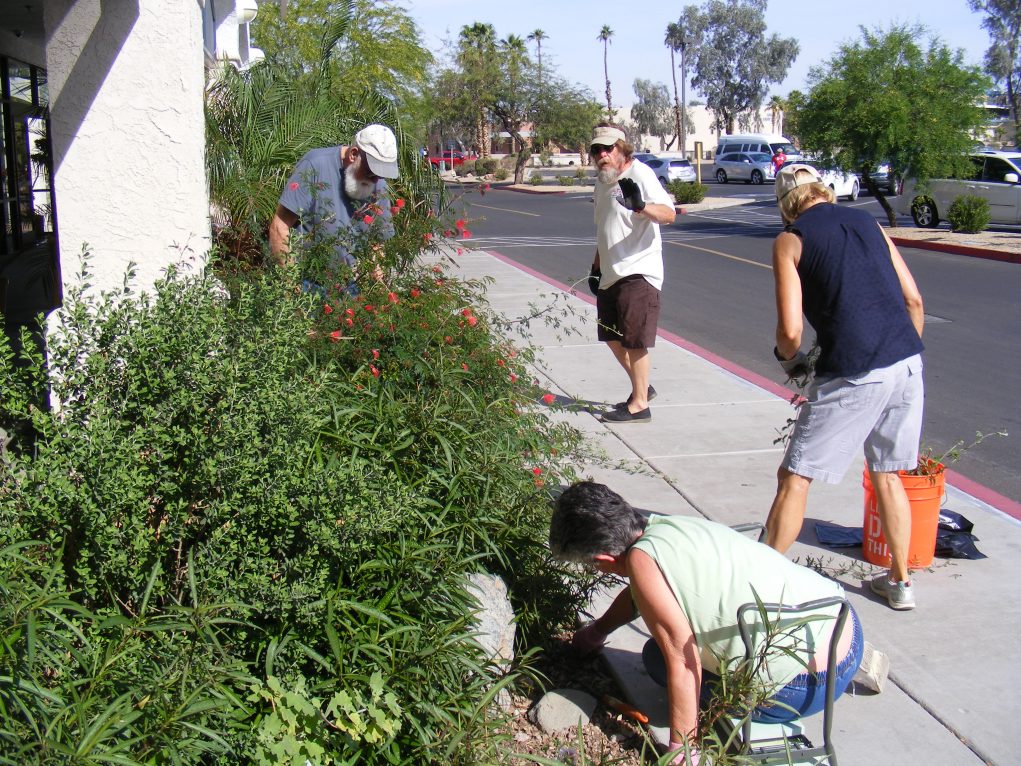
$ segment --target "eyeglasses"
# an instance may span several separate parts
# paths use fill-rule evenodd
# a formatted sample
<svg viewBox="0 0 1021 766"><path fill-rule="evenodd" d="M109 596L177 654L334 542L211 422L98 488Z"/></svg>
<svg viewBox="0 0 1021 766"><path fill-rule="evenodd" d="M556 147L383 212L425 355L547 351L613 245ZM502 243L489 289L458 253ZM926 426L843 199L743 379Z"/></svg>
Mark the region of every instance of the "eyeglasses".
<svg viewBox="0 0 1021 766"><path fill-rule="evenodd" d="M605 152L606 153L611 153L615 147L615 145L592 144L590 148L590 154L594 156L598 156Z"/></svg>

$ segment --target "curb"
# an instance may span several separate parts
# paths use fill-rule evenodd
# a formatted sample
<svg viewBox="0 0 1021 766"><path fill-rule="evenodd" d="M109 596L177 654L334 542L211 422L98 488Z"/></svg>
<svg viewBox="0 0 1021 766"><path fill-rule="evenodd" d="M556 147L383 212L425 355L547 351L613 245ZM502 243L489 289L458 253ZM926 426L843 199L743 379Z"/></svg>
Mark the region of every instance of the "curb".
<svg viewBox="0 0 1021 766"><path fill-rule="evenodd" d="M1021 254L983 248L913 239L901 237L890 237L896 245L909 248L924 249L951 254L955 254L1017 264L1021 264Z"/></svg>

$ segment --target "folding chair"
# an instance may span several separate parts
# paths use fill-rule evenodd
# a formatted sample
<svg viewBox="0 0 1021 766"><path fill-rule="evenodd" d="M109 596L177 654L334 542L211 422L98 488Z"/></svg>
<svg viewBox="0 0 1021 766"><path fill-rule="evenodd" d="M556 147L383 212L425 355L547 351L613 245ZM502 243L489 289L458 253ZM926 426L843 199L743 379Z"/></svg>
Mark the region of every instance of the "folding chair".
<svg viewBox="0 0 1021 766"><path fill-rule="evenodd" d="M833 708L836 694L837 640L831 640L829 645L823 716L823 745L816 746L805 736L796 720L788 724L753 723L749 714L742 722L723 716L716 723L722 737L731 738L740 725L740 732L734 739L737 751L745 762L759 764L817 764L825 762L832 766L837 766L837 758L831 739ZM851 605L845 599L838 596L791 605L769 603L761 605L766 612L789 617L812 612L826 607L839 605L839 610L833 624L831 637L840 636L848 616ZM738 608L738 621L747 659L752 661L755 650L750 628L759 617L759 604L747 603Z"/></svg>

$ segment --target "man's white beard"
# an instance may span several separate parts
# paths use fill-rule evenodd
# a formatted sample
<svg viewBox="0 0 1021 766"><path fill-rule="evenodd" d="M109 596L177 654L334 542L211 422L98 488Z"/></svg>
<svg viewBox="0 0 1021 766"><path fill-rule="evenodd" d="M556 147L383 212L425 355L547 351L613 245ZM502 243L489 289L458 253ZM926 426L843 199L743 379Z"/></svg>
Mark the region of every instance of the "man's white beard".
<svg viewBox="0 0 1021 766"><path fill-rule="evenodd" d="M610 166L605 166L598 170L598 179L601 183L608 184L614 183L618 180L619 172L617 169Z"/></svg>
<svg viewBox="0 0 1021 766"><path fill-rule="evenodd" d="M344 190L348 198L356 200L365 200L372 196L375 191L375 184L371 182L359 180L352 169L349 168L344 171Z"/></svg>

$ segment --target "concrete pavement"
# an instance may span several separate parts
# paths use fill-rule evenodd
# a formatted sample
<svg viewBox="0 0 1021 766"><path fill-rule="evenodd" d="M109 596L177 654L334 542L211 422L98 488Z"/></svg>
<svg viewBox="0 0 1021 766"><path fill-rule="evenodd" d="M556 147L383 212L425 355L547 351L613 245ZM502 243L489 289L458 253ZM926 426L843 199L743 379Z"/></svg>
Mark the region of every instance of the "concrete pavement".
<svg viewBox="0 0 1021 766"><path fill-rule="evenodd" d="M1021 763L1021 729L1015 724L1021 709L1021 603L1016 597L1021 576L1021 521L949 484L943 506L971 519L984 560L937 559L932 567L914 574L918 606L913 612L896 612L872 595L863 579L880 570L864 562L860 548L827 549L815 539L815 521L861 527L863 518L862 468L855 466L838 486L814 483L802 533L789 556L825 569L842 584L862 621L867 640L890 656L890 679L880 695L856 687L837 701L832 737L843 765L890 763L936 766ZM729 525L763 521L775 491L775 473L782 449L772 441L793 411L776 379L771 382L741 370L673 335L662 332L652 355L652 379L658 391L650 424L605 425L584 408L557 409L555 415L580 430L606 453L608 461L579 466L581 474L608 484L637 507L658 513L700 516ZM597 410L626 397L628 380L596 335L594 301L588 293L574 293L493 253L468 252L452 258L460 278L492 278L486 294L493 309L511 319L526 315L530 306L565 306L570 314L557 329L531 323L529 343L537 349L536 376L561 404L586 404ZM665 737L666 694L643 672L640 651L649 634L641 620L612 634L604 656L628 700L648 715L657 738ZM808 738L821 745L821 714L803 721ZM614 594L602 594L591 607L596 615Z"/></svg>

